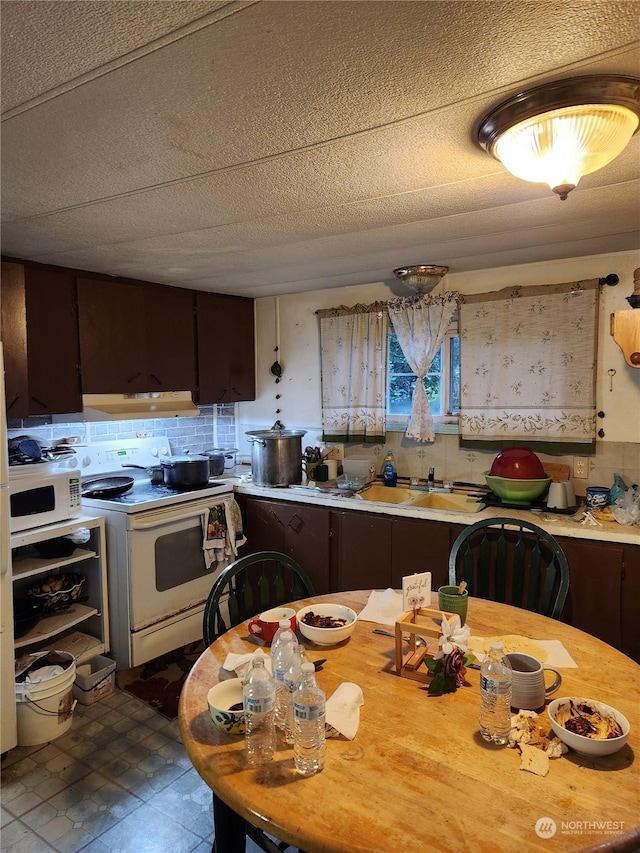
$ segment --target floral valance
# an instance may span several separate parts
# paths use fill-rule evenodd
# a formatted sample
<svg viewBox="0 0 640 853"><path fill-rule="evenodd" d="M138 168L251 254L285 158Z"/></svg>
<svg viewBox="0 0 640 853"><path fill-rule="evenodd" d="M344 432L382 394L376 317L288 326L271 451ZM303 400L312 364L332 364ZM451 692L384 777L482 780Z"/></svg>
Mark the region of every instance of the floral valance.
<svg viewBox="0 0 640 853"><path fill-rule="evenodd" d="M524 444L535 449L535 442L551 442L558 447L545 446L547 450L557 449L572 452L581 448L584 453L595 440L595 372L597 344L599 281L595 279L556 285L513 287L490 293L464 296L460 308L461 372L461 445L466 446L487 446L494 448L503 444Z"/></svg>

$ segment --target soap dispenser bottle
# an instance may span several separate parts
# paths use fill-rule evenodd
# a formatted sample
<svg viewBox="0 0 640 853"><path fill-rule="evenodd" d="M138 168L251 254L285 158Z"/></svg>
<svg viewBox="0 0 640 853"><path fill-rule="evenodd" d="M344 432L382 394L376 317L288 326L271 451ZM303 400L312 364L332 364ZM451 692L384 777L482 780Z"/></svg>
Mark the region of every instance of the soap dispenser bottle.
<svg viewBox="0 0 640 853"><path fill-rule="evenodd" d="M395 487L397 484L397 474L393 459L393 454L391 450L388 450L384 461L382 472L384 485L390 487Z"/></svg>

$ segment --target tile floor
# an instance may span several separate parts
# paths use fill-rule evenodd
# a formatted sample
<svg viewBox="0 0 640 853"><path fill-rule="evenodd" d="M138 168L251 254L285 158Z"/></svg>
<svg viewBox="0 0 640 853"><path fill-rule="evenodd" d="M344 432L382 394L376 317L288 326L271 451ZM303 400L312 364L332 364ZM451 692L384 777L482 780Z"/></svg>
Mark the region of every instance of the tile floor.
<svg viewBox="0 0 640 853"><path fill-rule="evenodd" d="M0 792L1 815L0 844L1 853L109 853L210 853L213 836L211 792L196 773L182 747L177 721L169 721L136 698L117 689L114 694L90 706L77 705L70 731L46 745L34 747L17 747L7 753L1 765ZM247 853L260 853L253 843L247 840Z"/></svg>

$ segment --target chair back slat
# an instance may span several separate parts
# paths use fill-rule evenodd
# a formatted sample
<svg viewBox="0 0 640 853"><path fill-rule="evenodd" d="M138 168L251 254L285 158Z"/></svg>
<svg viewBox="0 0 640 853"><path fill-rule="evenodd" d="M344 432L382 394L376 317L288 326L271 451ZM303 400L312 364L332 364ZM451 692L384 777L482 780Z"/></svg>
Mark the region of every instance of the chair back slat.
<svg viewBox="0 0 640 853"><path fill-rule="evenodd" d="M528 609L557 619L561 616L568 592L570 575L566 556L553 536L536 524L502 517L485 519L466 528L458 537L452 547L449 560L449 583L456 586L463 578L467 583L470 595L497 601Z"/></svg>
<svg viewBox="0 0 640 853"><path fill-rule="evenodd" d="M291 558L277 552L260 552L236 560L222 571L212 586L203 615L203 639L207 646L228 629L268 609L314 594L313 586L306 572Z"/></svg>

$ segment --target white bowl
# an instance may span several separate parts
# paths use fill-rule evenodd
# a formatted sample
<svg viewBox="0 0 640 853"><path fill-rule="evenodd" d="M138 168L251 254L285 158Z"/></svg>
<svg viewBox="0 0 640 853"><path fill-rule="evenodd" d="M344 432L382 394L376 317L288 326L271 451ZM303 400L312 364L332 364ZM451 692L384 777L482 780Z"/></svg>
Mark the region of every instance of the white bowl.
<svg viewBox="0 0 640 853"><path fill-rule="evenodd" d="M207 699L210 716L216 726L222 731L228 734L245 734L244 710L233 711L228 709L232 706L243 701L242 681L238 678L230 678L215 685L208 691Z"/></svg>
<svg viewBox="0 0 640 853"><path fill-rule="evenodd" d="M593 757L609 755L617 751L625 745L629 736L630 725L626 717L614 708L596 700L578 697L563 697L553 700L549 705L547 711L551 726L556 736L568 746L580 754ZM555 720L559 710L565 706L572 701L574 705L583 703L589 705L597 711L612 715L617 721L621 727L623 734L615 738L603 739L590 738L570 731L566 729Z"/></svg>
<svg viewBox="0 0 640 853"><path fill-rule="evenodd" d="M357 620L357 613L350 608L340 604L324 603L320 603L301 608L296 615L298 628L304 637L317 645L327 646L339 643L350 637L355 628ZM305 614L311 611L317 615L334 617L348 620L343 626L332 628L316 627L308 624L303 621Z"/></svg>

